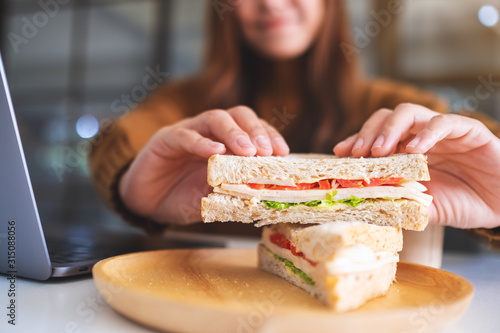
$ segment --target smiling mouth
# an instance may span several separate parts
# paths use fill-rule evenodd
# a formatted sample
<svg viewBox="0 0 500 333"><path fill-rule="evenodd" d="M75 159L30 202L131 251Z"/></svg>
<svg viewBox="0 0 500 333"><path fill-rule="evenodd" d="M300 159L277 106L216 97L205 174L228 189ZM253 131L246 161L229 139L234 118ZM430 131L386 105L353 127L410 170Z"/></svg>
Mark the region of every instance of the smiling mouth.
<svg viewBox="0 0 500 333"><path fill-rule="evenodd" d="M272 19L259 22L257 25L258 29L264 31L269 31L269 32L277 30L296 24L296 20L289 18L274 18L276 19Z"/></svg>

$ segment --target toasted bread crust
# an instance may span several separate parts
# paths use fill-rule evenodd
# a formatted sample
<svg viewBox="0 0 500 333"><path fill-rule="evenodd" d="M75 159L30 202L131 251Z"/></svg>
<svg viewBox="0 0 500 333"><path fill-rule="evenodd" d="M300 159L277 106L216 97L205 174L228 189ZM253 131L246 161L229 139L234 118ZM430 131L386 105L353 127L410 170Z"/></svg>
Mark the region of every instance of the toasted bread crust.
<svg viewBox="0 0 500 333"><path fill-rule="evenodd" d="M382 226L400 227L404 229L419 231L424 230L428 223L428 216L427 207L414 201L408 200L384 200L366 201L355 207L344 204L338 204L331 207L310 207L301 205L283 209L270 209L258 200L249 200L223 194L213 193L202 199L202 218L205 223L218 222L231 222L254 223L256 227L279 223L299 223L304 224L325 223L341 221L346 222L362 222Z"/></svg>
<svg viewBox="0 0 500 333"><path fill-rule="evenodd" d="M223 183L232 184L263 183L275 183L279 185L316 182L323 179L359 179L401 177L409 181L425 181L430 180L426 156L419 154L397 154L386 157L376 158L338 158L333 155L309 154L291 154L286 157L269 156L265 157L256 156L248 157L225 155L214 155L209 159L208 166L207 181L213 188Z"/></svg>

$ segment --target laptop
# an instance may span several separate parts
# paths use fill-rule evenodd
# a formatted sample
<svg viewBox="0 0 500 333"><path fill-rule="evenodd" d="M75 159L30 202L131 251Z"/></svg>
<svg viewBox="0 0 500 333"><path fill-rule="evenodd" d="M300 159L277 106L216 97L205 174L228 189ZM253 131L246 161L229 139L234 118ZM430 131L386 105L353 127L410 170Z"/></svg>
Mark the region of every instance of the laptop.
<svg viewBox="0 0 500 333"><path fill-rule="evenodd" d="M62 226L57 226L44 231L29 173L3 64L0 54L0 193L0 273L39 280L46 280L52 277L64 277L90 273L93 265L100 260L115 255L154 249L177 248L221 247L229 246L226 239L172 233L170 237L160 236L149 236L135 228L105 229L87 228L81 225L73 225L68 221Z"/></svg>

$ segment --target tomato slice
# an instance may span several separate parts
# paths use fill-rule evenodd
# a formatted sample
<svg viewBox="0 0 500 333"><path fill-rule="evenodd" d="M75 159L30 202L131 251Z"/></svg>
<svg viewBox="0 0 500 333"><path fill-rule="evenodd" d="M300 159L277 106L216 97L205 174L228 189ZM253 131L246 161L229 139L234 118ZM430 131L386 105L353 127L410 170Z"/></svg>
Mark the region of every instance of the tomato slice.
<svg viewBox="0 0 500 333"><path fill-rule="evenodd" d="M385 179L381 178L373 178L369 179L369 183L364 180L343 180L337 179L337 181L340 185L340 187L345 188L356 188L369 187L385 185L395 185L401 182L404 179L401 177L390 177Z"/></svg>
<svg viewBox="0 0 500 333"><path fill-rule="evenodd" d="M271 234L270 237L270 241L280 247L286 249L290 250L293 255L296 256L300 257L309 262L311 265L316 266L317 262L311 260L306 257L303 252L297 251L296 247L292 245L290 241L286 239L286 237L280 234L275 233L277 234Z"/></svg>
<svg viewBox="0 0 500 333"><path fill-rule="evenodd" d="M372 178L368 180L370 181L368 182L367 182L363 180L363 183L364 187L370 187L383 185L383 179L379 178Z"/></svg>
<svg viewBox="0 0 500 333"><path fill-rule="evenodd" d="M262 184L249 183L248 185L251 189L260 190L264 189L266 185Z"/></svg>
<svg viewBox="0 0 500 333"><path fill-rule="evenodd" d="M306 190L314 188L317 186L317 183L300 183L298 184L297 185L297 190Z"/></svg>
<svg viewBox="0 0 500 333"><path fill-rule="evenodd" d="M264 189L273 190L299 191L313 189L321 189L323 190L332 189L332 184L338 183L340 188L358 188L378 186L385 185L395 185L401 182L404 179L401 177L391 177L387 178L372 178L367 182L361 179L357 180L341 180L343 179L331 180L325 179L318 182L312 183L299 183L294 186L268 185L270 184L258 184L252 183L248 184L249 187L256 190L260 190Z"/></svg>
<svg viewBox="0 0 500 333"><path fill-rule="evenodd" d="M383 185L395 185L400 183L404 178L402 177L390 177L383 180Z"/></svg>
<svg viewBox="0 0 500 333"><path fill-rule="evenodd" d="M319 189L331 189L331 184L329 180L325 179L326 180L321 180L317 183L319 183Z"/></svg>
<svg viewBox="0 0 500 333"><path fill-rule="evenodd" d="M270 237L270 241L280 247L286 249L290 249L290 241L286 239L287 238L280 234L272 234Z"/></svg>
<svg viewBox="0 0 500 333"><path fill-rule="evenodd" d="M294 256L298 256L301 257L305 255L301 252L298 252L295 246L291 245L290 244L290 249L292 253Z"/></svg>
<svg viewBox="0 0 500 333"><path fill-rule="evenodd" d="M364 183L366 183L362 180L345 180L337 179L337 181L340 185L341 188L360 188L364 187Z"/></svg>
<svg viewBox="0 0 500 333"><path fill-rule="evenodd" d="M371 178L368 183L365 181L363 181L364 186L367 187L377 186L386 185L395 185L399 183L403 180L403 177L390 177L388 178Z"/></svg>
<svg viewBox="0 0 500 333"><path fill-rule="evenodd" d="M268 185L267 184L266 189L273 190L295 190L298 188L293 186L288 186L272 185Z"/></svg>
<svg viewBox="0 0 500 333"><path fill-rule="evenodd" d="M288 190L295 191L306 190L314 188L318 186L317 183L299 183L295 185L297 186L290 186L270 185L266 185L265 189L274 190Z"/></svg>

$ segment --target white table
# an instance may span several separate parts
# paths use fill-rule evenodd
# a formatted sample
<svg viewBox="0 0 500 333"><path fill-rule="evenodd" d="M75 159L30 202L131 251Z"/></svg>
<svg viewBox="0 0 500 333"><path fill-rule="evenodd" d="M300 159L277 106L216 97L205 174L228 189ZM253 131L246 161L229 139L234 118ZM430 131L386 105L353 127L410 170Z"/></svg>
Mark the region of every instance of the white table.
<svg viewBox="0 0 500 333"><path fill-rule="evenodd" d="M81 333L88 332L97 333L122 332L153 332L148 329L140 326L119 315L106 305L98 293L90 276L43 282L39 282L18 278L16 288L17 294L16 327L7 323L6 308L8 304L7 291L9 284L5 276L0 276L0 308L2 309L0 317L0 332L20 332ZM443 260L443 269L457 274L467 279L474 284L475 294L472 304L468 310L458 323L447 329L445 333L465 333L474 332L491 333L500 331L500 253L488 254L475 255L471 254L445 254ZM432 316L431 312L423 315Z"/></svg>
<svg viewBox="0 0 500 333"><path fill-rule="evenodd" d="M453 254L445 254L443 258L443 264L442 269L452 272L466 279L474 285L474 297L472 303L467 311L458 322L445 331L447 333L467 333L474 332L493 333L500 332L500 253L482 254L475 255Z"/></svg>

